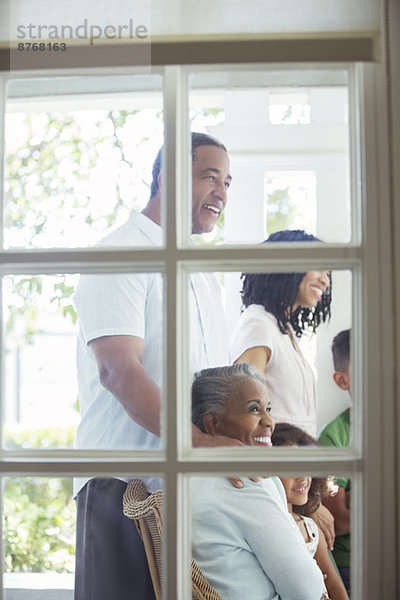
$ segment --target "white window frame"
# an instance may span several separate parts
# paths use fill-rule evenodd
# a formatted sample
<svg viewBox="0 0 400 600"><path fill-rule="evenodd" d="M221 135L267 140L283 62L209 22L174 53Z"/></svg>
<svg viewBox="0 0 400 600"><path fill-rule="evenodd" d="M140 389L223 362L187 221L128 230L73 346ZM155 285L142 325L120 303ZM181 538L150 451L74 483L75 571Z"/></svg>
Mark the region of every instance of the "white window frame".
<svg viewBox="0 0 400 600"><path fill-rule="evenodd" d="M375 600L379 598L394 598L397 582L396 569L399 527L396 517L396 499L400 487L395 468L400 455L396 443L396 384L394 358L399 342L395 337L397 321L388 320L399 297L395 295L395 248L398 241L394 234L393 222L399 215L393 207L390 171L391 160L387 110L387 74L382 63L354 64L352 162L356 175L353 188L353 240L351 244L304 247L233 247L216 249L184 247L190 208L185 201L190 190L189 135L187 119L187 73L190 67L165 66L166 193L168 210L166 218L166 250L102 250L98 249L43 251L0 251L0 275L23 273L85 272L144 270L166 273L166 308L167 324L166 347L178 349L177 353L166 352L167 393L168 404L163 411L166 450L150 454L145 452L67 451L58 450L13 452L0 449L0 476L42 475L46 476L105 475L139 473L166 473L166 544L165 551L166 577L165 598L183 600L189 597L189 536L188 473L253 474L255 462L262 472L281 474L309 473L315 475L335 471L352 478L352 542L353 600ZM279 448L262 455L255 449L238 450L235 462L229 449L191 449L189 435L190 414L187 399L187 336L186 283L189 269L219 271L265 268L267 260L269 269L300 267L353 268L353 343L352 360L355 387L353 447L348 449L320 448L310 457L306 450ZM14 75L2 76L0 111L5 112L5 81ZM4 156L4 125L0 118L1 156ZM4 359L2 355L2 379L4 383ZM38 77L44 72L26 73ZM75 72L68 69L63 71L66 75ZM1 159L0 173L3 177L3 163Z"/></svg>

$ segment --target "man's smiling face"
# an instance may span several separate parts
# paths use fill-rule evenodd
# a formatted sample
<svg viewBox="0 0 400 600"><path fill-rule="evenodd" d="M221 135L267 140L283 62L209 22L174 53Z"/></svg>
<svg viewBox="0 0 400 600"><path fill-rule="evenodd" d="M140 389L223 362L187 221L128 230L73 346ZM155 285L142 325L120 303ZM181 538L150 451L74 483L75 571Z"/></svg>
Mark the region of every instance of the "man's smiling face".
<svg viewBox="0 0 400 600"><path fill-rule="evenodd" d="M192 233L200 234L211 232L215 225L227 202L227 190L231 181L230 168L228 155L224 149L217 146L207 145L196 147L195 154L195 159L192 164Z"/></svg>

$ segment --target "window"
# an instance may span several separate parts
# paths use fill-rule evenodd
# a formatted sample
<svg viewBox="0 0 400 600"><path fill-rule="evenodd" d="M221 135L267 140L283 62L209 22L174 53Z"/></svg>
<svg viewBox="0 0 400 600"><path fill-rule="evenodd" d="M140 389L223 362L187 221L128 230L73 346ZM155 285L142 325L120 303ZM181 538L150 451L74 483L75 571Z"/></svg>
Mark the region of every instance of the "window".
<svg viewBox="0 0 400 600"><path fill-rule="evenodd" d="M54 195L61 204L52 206L51 178L44 169L42 185L50 187L47 201L36 191L35 168L20 155L21 167L11 163L24 134L23 126L17 126L17 104L23 101L32 135L30 145L43 139L43 112L37 113L37 99L50 96L44 74L21 77L7 74L9 111L6 123L6 151L3 248L1 258L3 301L3 328L12 342L21 332L14 319L12 336L5 326L16 307L15 320L37 303L29 300L37 293L45 299L43 310L56 307L65 318L59 326L58 318L44 319L53 329L41 331L37 348L60 347L64 324L72 334L76 326L68 315L68 289L77 273L162 273L165 285L165 355L164 450L133 455L130 451L98 451L58 448L36 450L33 443L11 447L4 429L1 469L3 477L29 473L30 477L53 476L55 458L60 476L145 473L165 476L167 537L166 561L168 573L166 598L188 598L189 538L188 476L199 473L252 474L256 465L264 473L332 473L351 476L354 505L361 508L353 513L352 536L357 541L353 554L354 598L375 598L377 588L393 590L393 581L384 582L369 573L380 564L384 574L389 570L378 561L390 553L384 549L384 534L388 534L390 547L394 542L388 531L377 531L386 522L383 512L393 516L393 501L379 498L373 478L383 490L382 468L393 474L393 455L389 447L394 432L383 429L390 424L392 402L378 406L376 398L393 398L392 380L381 375L391 348L384 318L392 288L383 266L390 253L387 243L380 246L382 235L391 228L380 208L389 202L384 191L377 202L375 159L376 130L369 124L378 118L371 94L377 74L373 65L294 65L280 72L275 65L222 65L200 68L167 66L163 74L164 98L161 102L160 74L140 80L130 74L86 77L79 69L71 76L60 73L61 97L75 102L73 84L96 87L79 92L105 100L94 120L79 118L79 110L60 110L62 125L61 145L53 150L60 163L59 179L72 187ZM345 451L272 449L270 454L250 450L236 453L234 462L230 450L191 449L187 395L190 387L189 364L187 285L189 273L220 272L228 297L238 285L238 273L248 270L307 270L313 267L332 269L339 289L344 289L344 308L338 312L337 330L351 325L355 340L352 358L354 377L352 445ZM266 247L258 244L266 237L264 187L278 170L277 161L264 161L271 149L261 147L260 114L266 128L308 127L307 123L271 125L265 89L278 78L279 88L287 89L293 72L309 79L298 84L303 92L317 86L321 72L325 91L329 96L329 75L333 75L332 87L346 89L348 114L341 109L344 154L332 158L332 177L341 169L341 209L335 209L325 194L319 206L317 182L316 232L328 232L326 244ZM131 190L138 183L129 173L125 182L123 172L131 161L120 148L139 110L148 110L147 118L153 123L151 134L159 146L164 123L167 173L164 183L167 200L163 248L92 247L94 234L99 240L110 223L115 224L131 210ZM212 243L190 247L187 233L191 215L185 199L190 188L189 127L205 129L223 140L231 153L234 184L230 201L233 209L220 224L216 248ZM114 178L104 197L109 198L112 186L122 193L118 207L87 202L104 191L90 178L97 163L113 164L115 152L119 157ZM3 350L6 386L3 398L3 429L19 410L7 400L13 395L8 386L16 388L15 363L26 359L14 344L13 351ZM108 104L110 81L121 90L123 82L138 85L124 95L144 100L138 107L120 105L113 115ZM78 164L69 145L76 127L83 144L91 148L94 135L103 138L96 145L96 157L82 155ZM22 196L19 186L25 177L28 196L23 215L13 217L12 210ZM25 371L30 390L42 367L27 359L31 372ZM302 98L275 98L276 106L304 106ZM64 222L67 209L80 219L79 225ZM12 123L19 135L7 139L7 127ZM139 153L151 159L144 140ZM22 306L11 298L18 287ZM21 330L25 339L30 330L25 320ZM255 196L259 201L253 210L246 210ZM26 99L28 80L35 91ZM237 302L229 317L233 320L239 308ZM146 134L139 126L138 145ZM325 206L329 223L320 220ZM287 173L296 169L286 164L281 169ZM330 210L341 218L331 221ZM82 195L76 208L76 190ZM249 101L254 110L243 110ZM305 171L311 171L312 156ZM149 174L134 174L144 180ZM388 298L377 290L388 290ZM16 168L17 177L9 175Z"/></svg>

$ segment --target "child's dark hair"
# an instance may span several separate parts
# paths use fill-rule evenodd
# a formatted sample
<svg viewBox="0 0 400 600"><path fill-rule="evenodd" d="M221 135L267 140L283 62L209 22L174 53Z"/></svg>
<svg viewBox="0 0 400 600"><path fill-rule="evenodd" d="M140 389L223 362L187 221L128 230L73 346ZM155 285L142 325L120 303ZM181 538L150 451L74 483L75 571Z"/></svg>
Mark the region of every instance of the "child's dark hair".
<svg viewBox="0 0 400 600"><path fill-rule="evenodd" d="M207 413L212 413L215 415L219 415L223 414L226 404L234 395L243 383L247 382L249 378L254 379L265 386L265 378L252 364L244 363L238 363L233 365L221 367L203 369L195 374L192 386L192 421L200 430L204 432L203 416Z"/></svg>
<svg viewBox="0 0 400 600"><path fill-rule="evenodd" d="M335 371L346 372L350 361L350 329L346 329L337 334L334 338L331 345L334 367Z"/></svg>
<svg viewBox="0 0 400 600"><path fill-rule="evenodd" d="M271 438L273 446L318 446L317 440L296 426L286 423L277 423ZM308 494L308 499L307 503L301 506L293 505L293 511L302 516L311 516L321 504L321 500L327 488L327 478L313 478Z"/></svg>
<svg viewBox="0 0 400 600"><path fill-rule="evenodd" d="M247 307L252 304L260 304L277 319L278 327L283 334L287 333L287 323L291 324L297 337L301 337L306 328L310 328L315 332L320 323L330 318L331 292L331 284L326 290L315 308L304 307L300 306L292 313L292 308L295 303L298 292L299 286L306 273L242 273L243 284L241 294L243 307ZM262 243L279 242L316 242L321 241L313 235L301 230L282 230L272 234Z"/></svg>

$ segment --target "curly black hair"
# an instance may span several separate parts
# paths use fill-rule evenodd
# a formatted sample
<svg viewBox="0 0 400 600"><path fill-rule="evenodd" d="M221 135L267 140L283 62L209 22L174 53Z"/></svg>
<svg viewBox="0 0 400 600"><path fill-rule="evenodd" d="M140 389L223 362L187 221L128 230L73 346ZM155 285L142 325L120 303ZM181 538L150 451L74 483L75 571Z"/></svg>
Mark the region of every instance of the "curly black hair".
<svg viewBox="0 0 400 600"><path fill-rule="evenodd" d="M318 446L317 440L296 426L286 423L277 423L271 438L273 446ZM293 505L293 512L302 516L311 516L320 505L322 499L326 492L329 478L317 478L313 477L309 491L307 503L301 506Z"/></svg>
<svg viewBox="0 0 400 600"><path fill-rule="evenodd" d="M325 322L331 315L331 278L329 274L330 285L325 291L321 299L315 308L311 308L299 306L296 310L292 311L298 292L299 286L306 273L292 272L288 273L242 273L241 278L243 282L241 293L243 309L252 304L262 305L266 311L272 313L277 320L278 327L283 334L287 333L287 323L291 324L296 335L299 339L307 328L311 328L314 333L321 322ZM302 230L282 230L272 234L262 243L279 242L315 242L320 240L311 234L308 234Z"/></svg>

